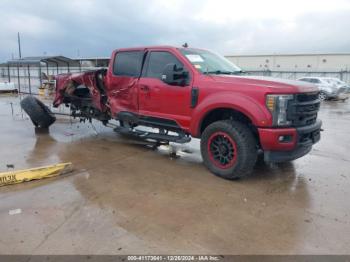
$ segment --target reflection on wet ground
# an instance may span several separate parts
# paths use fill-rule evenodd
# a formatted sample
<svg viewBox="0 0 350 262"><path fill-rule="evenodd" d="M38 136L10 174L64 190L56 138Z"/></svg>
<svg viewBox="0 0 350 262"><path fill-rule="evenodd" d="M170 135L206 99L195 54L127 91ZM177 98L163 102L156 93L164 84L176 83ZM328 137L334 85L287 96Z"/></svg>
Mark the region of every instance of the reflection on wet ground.
<svg viewBox="0 0 350 262"><path fill-rule="evenodd" d="M350 253L349 197L350 159L348 152L350 141L350 102L325 102L319 115L325 124L322 141L316 145L310 155L291 163L276 165L260 165L256 167L252 176L243 180L233 182L214 177L201 163L198 140L193 140L190 144L163 146L155 150L148 144L118 135L96 122L84 124L61 116L48 133L36 133L29 119L18 108L19 98L0 97L0 170L6 170L6 164L13 164L18 169L65 161L72 161L76 170L71 175L0 188L0 209L1 229L0 250L2 254L131 254L170 253L174 254L205 253L238 254L321 254ZM16 215L9 215L9 210L19 209L23 212Z"/></svg>

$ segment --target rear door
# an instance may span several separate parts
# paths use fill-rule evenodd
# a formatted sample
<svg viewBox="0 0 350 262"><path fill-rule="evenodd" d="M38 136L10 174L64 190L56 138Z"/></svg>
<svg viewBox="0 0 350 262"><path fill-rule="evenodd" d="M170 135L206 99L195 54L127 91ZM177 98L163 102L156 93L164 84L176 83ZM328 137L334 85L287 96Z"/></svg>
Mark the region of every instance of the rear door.
<svg viewBox="0 0 350 262"><path fill-rule="evenodd" d="M172 63L176 64L178 68L185 68L186 70L184 63L179 60L174 53L163 50L152 50L148 51L143 70L142 75L139 81L139 115L157 117L169 120L173 120L182 127L186 127L189 126L191 111L190 103L191 93L191 80L187 86L179 86L166 84L161 80L163 71L166 65Z"/></svg>
<svg viewBox="0 0 350 262"><path fill-rule="evenodd" d="M136 113L138 112L138 87L137 87L139 76L140 78L144 54L144 50L134 50L132 51L123 51L117 52L114 56L113 64L112 62L108 71L109 75L107 79L107 93L109 98L109 102L113 116L122 111L126 111Z"/></svg>

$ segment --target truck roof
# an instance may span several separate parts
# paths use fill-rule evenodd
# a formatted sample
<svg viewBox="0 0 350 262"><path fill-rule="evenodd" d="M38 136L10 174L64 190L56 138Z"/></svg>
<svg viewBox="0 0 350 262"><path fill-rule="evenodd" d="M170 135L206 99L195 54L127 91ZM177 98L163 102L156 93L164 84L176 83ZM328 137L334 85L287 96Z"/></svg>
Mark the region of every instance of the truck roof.
<svg viewBox="0 0 350 262"><path fill-rule="evenodd" d="M137 47L123 48L119 48L114 51L132 51L136 50L153 49L181 49L198 50L203 50L205 49L195 48L186 48L181 46L179 47L167 45L160 45L156 46L141 46Z"/></svg>
<svg viewBox="0 0 350 262"><path fill-rule="evenodd" d="M119 51L135 50L152 49L156 49L160 48L165 49L177 49L178 47L162 45L158 45L160 46L145 46L133 47L125 48L121 48L115 49Z"/></svg>

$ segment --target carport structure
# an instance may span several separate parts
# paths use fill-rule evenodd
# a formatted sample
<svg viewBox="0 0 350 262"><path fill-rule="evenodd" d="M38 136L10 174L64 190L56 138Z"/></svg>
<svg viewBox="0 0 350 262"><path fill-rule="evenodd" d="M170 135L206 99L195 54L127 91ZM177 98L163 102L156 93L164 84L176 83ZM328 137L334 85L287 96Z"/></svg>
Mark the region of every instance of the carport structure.
<svg viewBox="0 0 350 262"><path fill-rule="evenodd" d="M54 70L50 72L56 71L54 72L58 74L65 72L71 72L72 68L76 69L77 67L81 72L81 66L80 62L71 59L63 56L42 56L38 57L28 57L17 59L10 60L6 63L1 66L7 66L7 72L8 82L11 82L11 68L17 68L17 73L15 77L17 78L18 91L21 92L21 82L20 78L23 77L27 78L28 80L29 93L32 93L32 77L39 78L40 87L42 84L42 73L46 71L46 75L49 75L49 68ZM21 76L20 69L24 72ZM32 76L36 74L38 76ZM35 72L37 68L37 73Z"/></svg>

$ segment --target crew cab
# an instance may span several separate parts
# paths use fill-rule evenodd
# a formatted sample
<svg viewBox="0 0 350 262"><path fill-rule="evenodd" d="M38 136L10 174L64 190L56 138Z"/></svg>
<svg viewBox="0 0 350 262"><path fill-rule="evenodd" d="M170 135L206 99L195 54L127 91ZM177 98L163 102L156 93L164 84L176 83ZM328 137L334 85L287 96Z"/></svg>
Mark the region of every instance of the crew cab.
<svg viewBox="0 0 350 262"><path fill-rule="evenodd" d="M70 108L73 116L83 119L97 119L109 127L115 120L114 130L121 133L131 134L142 138L164 142L187 143L193 138L201 139L200 148L204 164L212 173L227 179L241 178L251 173L259 155L263 155L265 161L272 162L290 161L306 155L320 138L321 121L316 118L320 104L318 87L309 83L272 78L242 75L242 70L225 58L215 53L206 50L191 48L180 48L165 46L118 49L112 53L108 69L102 69L79 73L60 74L56 76L56 91L53 105L57 107L64 104ZM52 113L45 121L30 109L35 104L34 97L28 97L22 101L22 106L31 117L34 124L40 127L47 127L54 122ZM140 126L151 127L155 132L140 130Z"/></svg>

